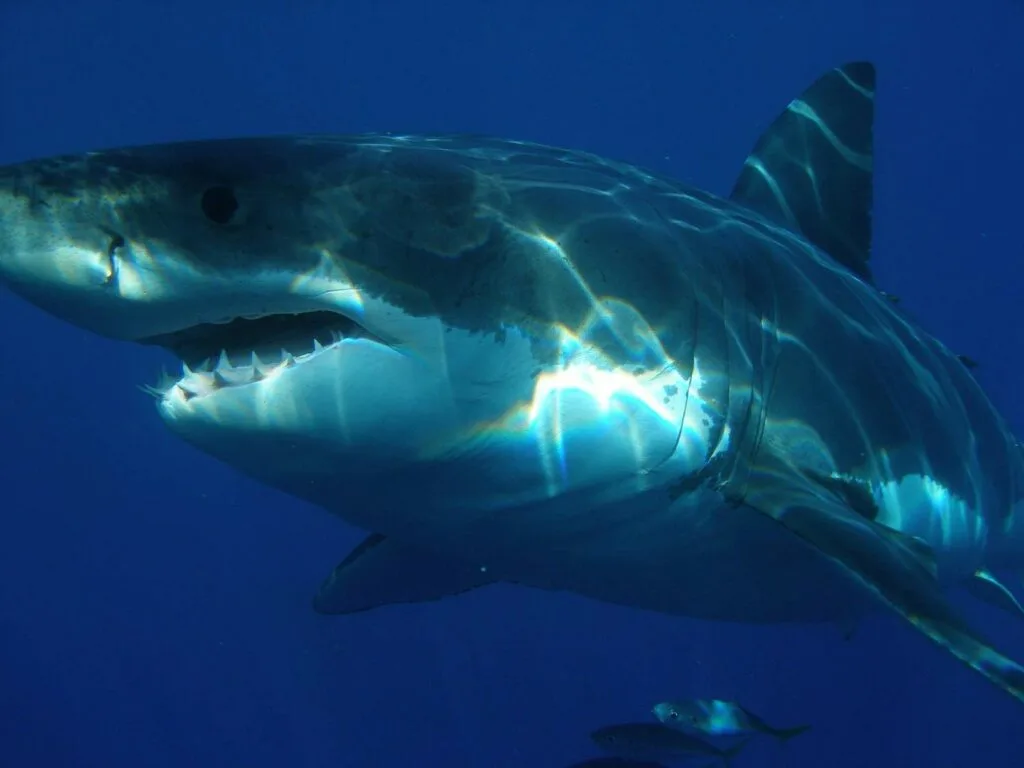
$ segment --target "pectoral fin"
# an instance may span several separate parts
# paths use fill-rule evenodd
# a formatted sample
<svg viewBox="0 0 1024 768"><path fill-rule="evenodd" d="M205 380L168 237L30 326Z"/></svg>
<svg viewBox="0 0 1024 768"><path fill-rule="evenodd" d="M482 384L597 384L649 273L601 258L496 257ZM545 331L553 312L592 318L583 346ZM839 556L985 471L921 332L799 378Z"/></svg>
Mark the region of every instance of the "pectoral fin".
<svg viewBox="0 0 1024 768"><path fill-rule="evenodd" d="M1019 618L1024 618L1024 609L1010 590L985 569L979 569L965 585L972 596L981 601L1012 614Z"/></svg>
<svg viewBox="0 0 1024 768"><path fill-rule="evenodd" d="M495 581L482 567L461 561L452 560L402 544L380 534L371 534L342 561L322 584L313 600L314 611L325 614L350 614L388 605L433 601L468 591Z"/></svg>
<svg viewBox="0 0 1024 768"><path fill-rule="evenodd" d="M787 481L785 468L757 469L751 475L743 495L744 502L772 518L841 567L846 573L934 641L1008 693L1024 703L1024 668L995 650L966 624L948 604L935 577L934 560L926 554L924 543L876 523L855 512L836 495L798 474L790 474Z"/></svg>

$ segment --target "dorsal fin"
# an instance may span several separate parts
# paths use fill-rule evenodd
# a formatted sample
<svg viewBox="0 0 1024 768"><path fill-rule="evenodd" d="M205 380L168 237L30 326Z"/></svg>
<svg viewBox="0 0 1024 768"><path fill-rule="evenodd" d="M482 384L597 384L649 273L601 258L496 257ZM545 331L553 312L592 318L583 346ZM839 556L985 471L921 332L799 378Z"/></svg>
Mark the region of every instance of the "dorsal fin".
<svg viewBox="0 0 1024 768"><path fill-rule="evenodd" d="M746 161L730 198L793 229L866 281L873 282L869 264L871 237L871 212L873 192L873 135L875 68L870 62L856 62L834 69L814 82L800 97L791 102L760 139Z"/></svg>

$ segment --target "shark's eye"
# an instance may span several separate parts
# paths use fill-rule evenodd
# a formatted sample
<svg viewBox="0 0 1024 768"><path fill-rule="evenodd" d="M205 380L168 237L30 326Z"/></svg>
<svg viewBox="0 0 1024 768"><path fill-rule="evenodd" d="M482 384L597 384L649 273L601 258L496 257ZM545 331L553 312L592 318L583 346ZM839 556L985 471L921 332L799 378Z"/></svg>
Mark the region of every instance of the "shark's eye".
<svg viewBox="0 0 1024 768"><path fill-rule="evenodd" d="M670 711L669 714L670 719L675 720L676 720L680 717L679 716L678 712L674 711Z"/></svg>
<svg viewBox="0 0 1024 768"><path fill-rule="evenodd" d="M201 207L205 217L218 224L225 224L229 223L240 205L232 188L225 186L211 186L204 191L201 200Z"/></svg>

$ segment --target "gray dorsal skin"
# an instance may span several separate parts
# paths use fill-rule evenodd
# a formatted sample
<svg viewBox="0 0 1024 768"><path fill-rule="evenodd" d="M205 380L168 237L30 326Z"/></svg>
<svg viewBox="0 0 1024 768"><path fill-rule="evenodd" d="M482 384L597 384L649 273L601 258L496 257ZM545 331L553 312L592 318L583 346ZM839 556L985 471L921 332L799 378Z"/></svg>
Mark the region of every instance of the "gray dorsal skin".
<svg viewBox="0 0 1024 768"><path fill-rule="evenodd" d="M1010 589L1003 584L990 572L984 569L979 569L974 576L965 583L966 588L974 597L1019 619L1024 619L1024 609Z"/></svg>
<svg viewBox="0 0 1024 768"><path fill-rule="evenodd" d="M798 232L863 279L872 283L870 267L874 104L876 77L873 63L857 61L835 69L819 79L798 98L793 100L763 135L747 159L731 194L731 199L761 213Z"/></svg>
<svg viewBox="0 0 1024 768"><path fill-rule="evenodd" d="M443 558L378 534L371 534L340 563L320 587L313 601L314 610L324 614L351 614L386 605L437 600L492 583L494 579L487 570L450 558Z"/></svg>
<svg viewBox="0 0 1024 768"><path fill-rule="evenodd" d="M763 135L748 158L730 196L732 200L766 215L798 232L864 279L872 280L868 264L871 237L873 104L876 72L872 63L858 62L830 71L794 100ZM319 612L341 614L374 607L369 595L380 601L377 605L438 599L472 589L493 580L476 581L479 572L461 564L453 566L438 557L429 567L443 578L422 580L427 553L418 553L403 564L396 553L367 548L364 543L338 566L319 591L314 603ZM377 586L367 591L354 582L362 572L348 567L358 557L382 558L394 572L390 581L397 588L391 593ZM472 578L461 584L458 579L465 567Z"/></svg>
<svg viewBox="0 0 1024 768"><path fill-rule="evenodd" d="M732 200L757 211L798 232L864 280L872 282L870 265L875 71L873 63L855 62L835 69L820 78L788 106L763 135L748 158L730 196ZM337 615L395 603L420 602L458 594L495 581L471 566L417 551L404 560L401 548L368 548L365 542L339 565L321 587L313 603L318 611ZM907 536L902 545L914 550L933 573L935 568L926 544ZM858 501L865 495L859 487L847 484L843 500L863 515ZM350 567L359 557L373 560L365 573L388 572L388 578L363 579L364 569ZM853 619L843 619L843 626L856 627ZM973 593L994 597L989 589ZM819 483L833 485L835 481L816 478ZM971 368L964 355L957 358ZM843 633L852 638L853 629ZM889 301L893 297L880 292Z"/></svg>
<svg viewBox="0 0 1024 768"><path fill-rule="evenodd" d="M311 502L374 534L341 565L318 599L321 609L342 612L463 592L490 576L675 615L743 622L822 621L857 615L880 601L1004 690L1024 701L1024 669L996 652L952 611L942 593L984 568L1012 573L1024 567L1024 457L1001 416L960 359L899 311L868 280L873 68L853 63L821 78L765 133L731 199L587 153L495 138L415 135L293 136L205 141L101 151L0 167L0 280L53 315L112 338L164 346L184 362L181 378L155 387L159 415L178 437L260 482Z"/></svg>
<svg viewBox="0 0 1024 768"><path fill-rule="evenodd" d="M1024 702L1024 669L975 634L947 603L938 580L934 558L920 538L898 533L874 521L877 511L864 502L859 483L845 483L828 478L785 452L777 453L755 442L748 447L755 460L731 468L732 476L720 486L733 505L754 508L804 540L938 644ZM757 145L730 197L799 233L864 280L871 282L869 267L874 68L871 64L856 63L831 71L790 104ZM399 548L393 553L364 546L338 567L316 600L323 610L342 613L383 604L433 599L478 587L480 571L406 555ZM819 370L842 370L834 353L850 357L843 344L825 336L810 344L806 341L836 329L845 334L849 329L816 321L831 310L823 293L819 311L789 318L809 351L805 363ZM786 306L814 308L814 303L796 295L786 303L787 292L806 293L808 278L797 268L750 275L761 291L774 284L776 291L760 308L766 319L787 315ZM775 420L784 421L788 405L799 422L806 409L807 380L759 382L763 398L775 397ZM361 569L352 567L367 556L368 574L388 569L390 589L376 589L373 599L361 599ZM858 408L845 408L855 416L846 428L881 438L888 431L876 424L858 423ZM899 395L890 402L895 411L876 410L876 419L907 420L915 415L900 413ZM406 591L433 568L439 568L440 578ZM861 355L880 357L885 350L871 348ZM951 356L965 376L962 361ZM811 390L829 386L826 380ZM765 359L767 369L776 361ZM861 411L872 412L866 402ZM891 304L879 293L880 302Z"/></svg>

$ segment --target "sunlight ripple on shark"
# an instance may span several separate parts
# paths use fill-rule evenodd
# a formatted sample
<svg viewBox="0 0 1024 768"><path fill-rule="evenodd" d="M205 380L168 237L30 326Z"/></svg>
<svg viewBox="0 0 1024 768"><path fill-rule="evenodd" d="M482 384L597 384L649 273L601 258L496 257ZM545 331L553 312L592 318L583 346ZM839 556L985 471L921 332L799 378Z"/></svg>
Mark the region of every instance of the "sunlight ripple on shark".
<svg viewBox="0 0 1024 768"><path fill-rule="evenodd" d="M110 338L161 346L182 360L182 373L149 387L163 421L181 438L252 478L321 506L370 534L325 581L313 603L323 613L349 613L388 604L436 599L501 580L674 614L738 622L843 621L881 602L1017 699L1024 699L1024 669L992 648L950 609L945 593L957 586L1019 613L1020 606L994 573L1022 571L1024 464L1018 443L962 361L903 314L873 283L870 265L875 70L870 63L852 63L825 74L783 112L755 147L726 199L634 167L575 151L475 136L366 135L247 138L138 147L37 160L0 168L0 278L11 290L56 316Z"/></svg>

